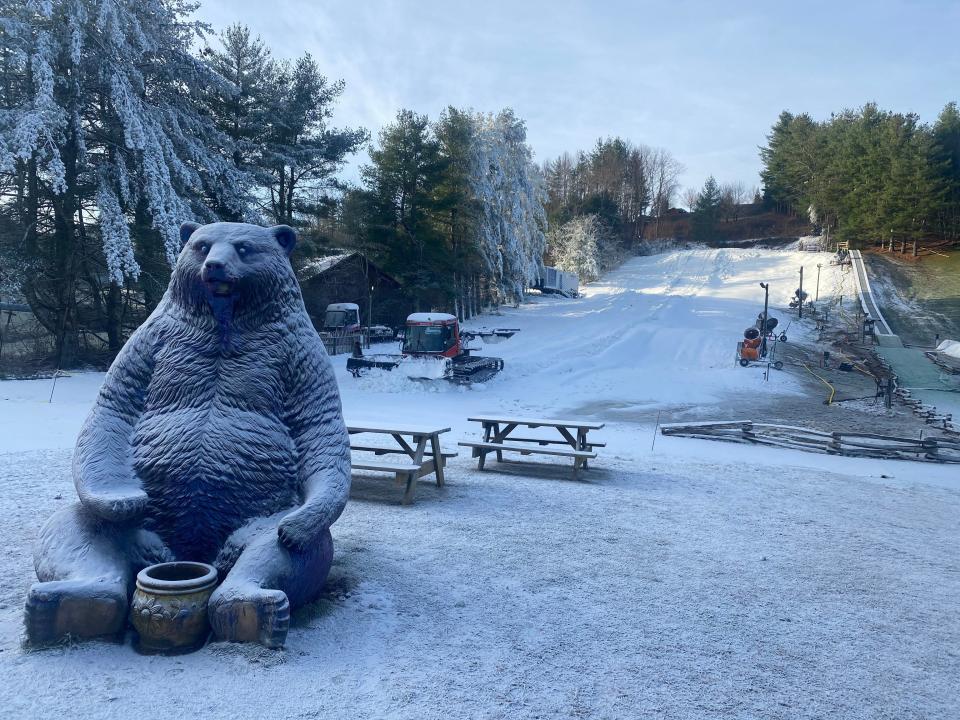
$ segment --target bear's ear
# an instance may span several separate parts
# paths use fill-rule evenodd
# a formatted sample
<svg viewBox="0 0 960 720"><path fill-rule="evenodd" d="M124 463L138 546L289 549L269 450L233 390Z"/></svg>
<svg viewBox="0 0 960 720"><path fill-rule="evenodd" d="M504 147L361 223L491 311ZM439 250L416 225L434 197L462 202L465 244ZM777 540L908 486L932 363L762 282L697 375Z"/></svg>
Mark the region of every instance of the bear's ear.
<svg viewBox="0 0 960 720"><path fill-rule="evenodd" d="M276 225L269 229L276 240L284 250L288 256L292 253L296 245L297 239L296 233L292 228L286 225Z"/></svg>
<svg viewBox="0 0 960 720"><path fill-rule="evenodd" d="M192 235L201 225L197 223L188 221L181 224L180 229L180 244L181 250L186 244Z"/></svg>

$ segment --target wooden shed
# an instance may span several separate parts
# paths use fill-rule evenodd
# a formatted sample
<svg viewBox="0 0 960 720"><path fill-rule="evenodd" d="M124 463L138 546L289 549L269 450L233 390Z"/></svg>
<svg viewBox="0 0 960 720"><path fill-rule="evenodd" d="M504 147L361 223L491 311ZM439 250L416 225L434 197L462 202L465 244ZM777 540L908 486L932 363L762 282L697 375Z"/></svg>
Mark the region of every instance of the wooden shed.
<svg viewBox="0 0 960 720"><path fill-rule="evenodd" d="M360 308L361 322L364 326L381 324L396 328L402 326L412 306L407 299L399 282L383 271L362 253L355 252L313 259L307 263L298 274L306 308L316 328L322 329L326 306L335 303L356 303Z"/></svg>

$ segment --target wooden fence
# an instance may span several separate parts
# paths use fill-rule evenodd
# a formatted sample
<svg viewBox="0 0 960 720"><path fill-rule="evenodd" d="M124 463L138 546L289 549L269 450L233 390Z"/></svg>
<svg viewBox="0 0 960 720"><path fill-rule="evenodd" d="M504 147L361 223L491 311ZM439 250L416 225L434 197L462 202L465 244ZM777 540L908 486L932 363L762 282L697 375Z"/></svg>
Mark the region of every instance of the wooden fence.
<svg viewBox="0 0 960 720"><path fill-rule="evenodd" d="M806 428L745 421L718 421L710 422L664 424L660 427L662 434L686 437L765 445L845 456L960 463L960 439L933 437L908 438L864 433L840 432L824 432Z"/></svg>

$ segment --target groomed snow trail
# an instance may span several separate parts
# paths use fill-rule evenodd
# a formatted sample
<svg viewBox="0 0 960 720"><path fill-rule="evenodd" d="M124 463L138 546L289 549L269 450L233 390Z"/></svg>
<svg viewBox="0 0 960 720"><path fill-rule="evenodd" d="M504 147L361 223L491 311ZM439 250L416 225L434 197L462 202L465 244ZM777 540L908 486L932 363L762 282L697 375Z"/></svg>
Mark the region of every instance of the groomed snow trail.
<svg viewBox="0 0 960 720"><path fill-rule="evenodd" d="M0 706L9 718L57 717L350 718L826 718L955 718L958 699L960 490L955 468L835 457L663 437L650 452L651 426L614 420L598 435L609 443L583 481L570 481L568 468L511 463L498 472L478 472L466 453L452 461L444 490L422 481L413 507L399 507L400 490L388 479L358 478L345 514L334 527L336 557L326 597L296 615L285 651L216 644L179 658L140 657L128 646L90 644L27 654L19 648L23 597L33 577L30 545L45 517L75 497L70 478L71 442L103 376L80 374L60 381L53 404L46 404L50 382L0 383L0 462L4 479L0 529ZM485 386L468 390L399 384L386 377L353 381L336 358L347 416L451 425L445 446L477 433L464 418L486 410L558 415L593 404L598 415L627 404L709 403L729 392L795 392L788 375L765 384L758 373L732 367L733 345L756 316L760 281L773 282L772 305L783 304L793 291L796 268L822 261L804 252L694 249L634 260L586 290L582 300L544 299L483 321L484 325L523 328L515 338L485 349L506 359L506 372ZM842 289L846 278L821 279L821 295Z"/></svg>
<svg viewBox="0 0 960 720"><path fill-rule="evenodd" d="M634 258L596 283L584 286L581 298L535 297L517 309L503 308L499 316L483 316L467 326L520 328L520 332L508 341L487 345L478 354L501 356L506 369L485 386L464 390L443 384L412 388L409 382L385 372L355 381L344 371L345 358L337 358L346 414L372 414L385 420L409 411L410 393L432 392L419 411L443 417L445 424L468 431L462 420L474 412L523 412L525 416L585 414L611 420L636 408L652 409L695 405L711 407L732 397L800 393L801 385L785 372L764 383L762 367L740 368L734 363L735 347L745 328L753 324L764 304L760 282L771 283L771 313L786 329L791 317L779 309L787 305L799 279L799 268L804 264L808 278L816 275L816 264L821 262L820 299L843 294L853 300L853 278L828 264L831 254L784 250L700 248ZM794 340L804 339L807 329L795 323L787 331Z"/></svg>

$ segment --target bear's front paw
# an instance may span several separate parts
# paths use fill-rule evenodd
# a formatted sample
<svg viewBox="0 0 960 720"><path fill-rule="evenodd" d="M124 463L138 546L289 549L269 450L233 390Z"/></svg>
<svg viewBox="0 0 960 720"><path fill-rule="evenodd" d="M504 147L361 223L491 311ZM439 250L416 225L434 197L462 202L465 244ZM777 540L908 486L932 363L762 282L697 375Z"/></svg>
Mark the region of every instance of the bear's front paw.
<svg viewBox="0 0 960 720"><path fill-rule="evenodd" d="M144 515L149 499L146 493L139 489L130 489L111 492L99 493L80 497L82 504L88 508L98 516L112 522L125 522L139 519Z"/></svg>
<svg viewBox="0 0 960 720"><path fill-rule="evenodd" d="M278 528L278 535L281 542L287 549L298 550L307 546L319 535L323 528L302 513L298 512L288 516L281 521Z"/></svg>

